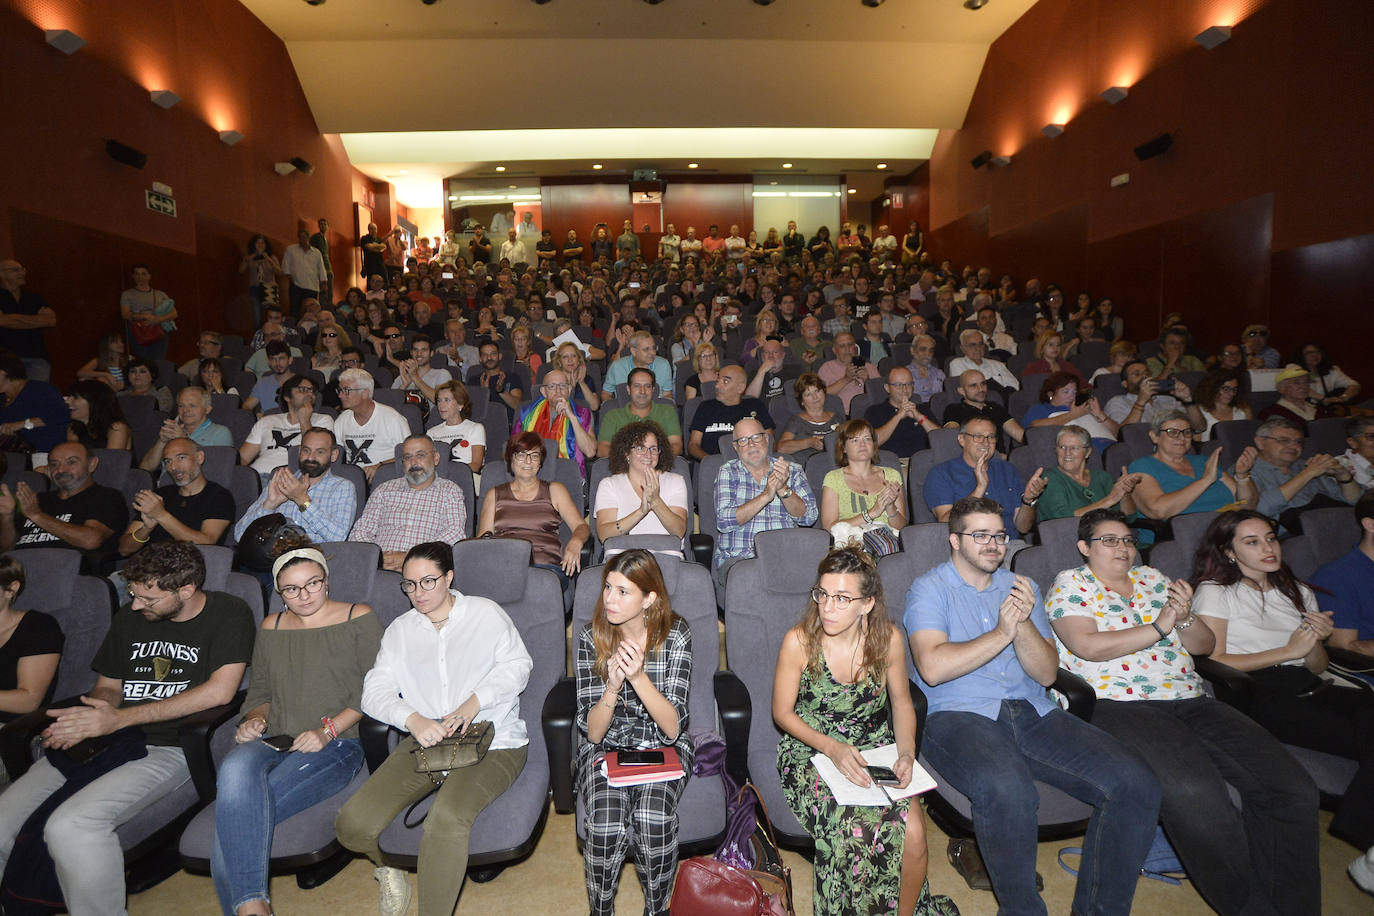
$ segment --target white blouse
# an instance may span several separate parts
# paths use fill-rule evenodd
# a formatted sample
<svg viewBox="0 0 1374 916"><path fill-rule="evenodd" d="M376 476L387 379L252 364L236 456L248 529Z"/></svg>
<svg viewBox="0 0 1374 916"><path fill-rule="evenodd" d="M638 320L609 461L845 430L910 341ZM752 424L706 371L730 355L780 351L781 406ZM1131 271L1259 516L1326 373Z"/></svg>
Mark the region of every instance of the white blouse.
<svg viewBox="0 0 1374 916"><path fill-rule="evenodd" d="M1240 582L1227 587L1211 581L1199 584L1194 596L1193 609L1196 614L1223 620L1227 622L1225 654L1252 654L1286 646L1293 633L1303 621L1299 609L1276 587L1262 593ZM1306 585L1298 584L1305 607L1314 609L1318 607L1314 594ZM1287 665L1303 665L1302 658L1281 663Z"/></svg>

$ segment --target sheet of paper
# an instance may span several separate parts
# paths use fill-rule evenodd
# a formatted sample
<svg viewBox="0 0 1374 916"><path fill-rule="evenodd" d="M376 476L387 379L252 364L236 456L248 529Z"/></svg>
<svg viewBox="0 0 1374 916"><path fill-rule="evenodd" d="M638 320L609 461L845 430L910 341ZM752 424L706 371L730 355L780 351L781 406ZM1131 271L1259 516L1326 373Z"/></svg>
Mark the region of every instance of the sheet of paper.
<svg viewBox="0 0 1374 916"><path fill-rule="evenodd" d="M585 356L589 351L589 345L585 343L570 329L559 335L554 338L550 350L554 352L565 343L572 343L582 350Z"/></svg>
<svg viewBox="0 0 1374 916"><path fill-rule="evenodd" d="M935 788L936 783L918 762L914 764L911 781L906 788L873 786L863 787L851 783L826 755L818 753L811 758L820 776L825 780L840 805L886 806L892 801L917 795ZM869 765L893 767L899 754L894 743L860 752Z"/></svg>

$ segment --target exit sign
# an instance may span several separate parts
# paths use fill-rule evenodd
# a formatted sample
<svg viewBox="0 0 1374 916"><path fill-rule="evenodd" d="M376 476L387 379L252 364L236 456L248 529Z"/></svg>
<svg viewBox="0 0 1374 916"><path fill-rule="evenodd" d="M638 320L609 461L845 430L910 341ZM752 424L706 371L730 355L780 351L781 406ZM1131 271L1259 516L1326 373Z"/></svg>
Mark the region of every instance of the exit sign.
<svg viewBox="0 0 1374 916"><path fill-rule="evenodd" d="M174 198L150 189L145 191L146 204L148 209L173 217L177 217L177 207Z"/></svg>

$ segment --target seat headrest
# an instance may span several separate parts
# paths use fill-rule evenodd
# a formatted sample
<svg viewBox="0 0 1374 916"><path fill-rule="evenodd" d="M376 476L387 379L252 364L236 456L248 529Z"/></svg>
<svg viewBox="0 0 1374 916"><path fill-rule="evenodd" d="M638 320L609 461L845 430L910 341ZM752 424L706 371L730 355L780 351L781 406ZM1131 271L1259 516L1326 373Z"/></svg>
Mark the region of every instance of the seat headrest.
<svg viewBox="0 0 1374 916"><path fill-rule="evenodd" d="M44 611L73 605L82 554L78 550L63 548L32 548L12 551L9 555L19 562L25 571L27 583L17 602L17 607Z"/></svg>
<svg viewBox="0 0 1374 916"><path fill-rule="evenodd" d="M817 567L830 549L830 535L824 530L808 528L791 528L761 532L755 538L755 553L770 588L779 592L800 594L810 589L814 583Z"/></svg>
<svg viewBox="0 0 1374 916"><path fill-rule="evenodd" d="M227 577L231 570L235 552L229 547L214 545L197 545L205 563L206 573L204 588L213 590L224 591L227 586Z"/></svg>
<svg viewBox="0 0 1374 916"><path fill-rule="evenodd" d="M454 568L454 587L463 593L489 598L499 604L518 601L524 596L532 554L532 544L528 541L516 538L477 538L458 542L453 548Z"/></svg>

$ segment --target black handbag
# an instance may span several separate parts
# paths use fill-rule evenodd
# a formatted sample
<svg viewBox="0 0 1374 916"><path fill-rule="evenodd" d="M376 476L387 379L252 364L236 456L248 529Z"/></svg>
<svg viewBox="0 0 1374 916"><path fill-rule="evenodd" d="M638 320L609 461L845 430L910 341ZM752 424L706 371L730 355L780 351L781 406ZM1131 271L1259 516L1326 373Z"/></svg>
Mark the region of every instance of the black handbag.
<svg viewBox="0 0 1374 916"><path fill-rule="evenodd" d="M288 521L282 513L276 512L259 517L250 524L239 541L236 554L237 566L261 572L270 572L276 555L276 546L280 538L287 534L303 537L305 532L298 526Z"/></svg>

